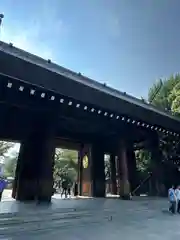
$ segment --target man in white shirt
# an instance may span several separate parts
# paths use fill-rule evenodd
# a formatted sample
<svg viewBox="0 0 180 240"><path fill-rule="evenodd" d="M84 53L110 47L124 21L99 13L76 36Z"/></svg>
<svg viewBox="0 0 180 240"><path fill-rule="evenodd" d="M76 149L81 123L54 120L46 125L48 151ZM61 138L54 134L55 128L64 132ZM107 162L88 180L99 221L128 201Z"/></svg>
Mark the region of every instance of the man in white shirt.
<svg viewBox="0 0 180 240"><path fill-rule="evenodd" d="M177 201L177 212L180 213L180 186L178 186L175 191L175 193Z"/></svg>

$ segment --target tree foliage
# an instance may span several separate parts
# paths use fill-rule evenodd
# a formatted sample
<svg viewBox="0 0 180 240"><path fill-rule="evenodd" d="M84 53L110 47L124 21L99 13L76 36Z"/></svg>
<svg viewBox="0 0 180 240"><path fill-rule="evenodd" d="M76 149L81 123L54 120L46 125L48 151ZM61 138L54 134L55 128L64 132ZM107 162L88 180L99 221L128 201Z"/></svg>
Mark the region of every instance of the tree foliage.
<svg viewBox="0 0 180 240"><path fill-rule="evenodd" d="M149 90L148 97L148 102L163 110L171 111L171 115L172 114L179 116L180 116L180 74L175 74L164 80L161 79L156 82ZM163 139L163 144L161 144L161 149L165 160L166 159L167 159L174 154L173 149L174 149L171 142L169 138L165 139ZM140 169L143 169L146 164L144 161L144 157L145 153L140 151L138 154L138 159L137 163L138 163ZM149 160L147 161L150 161L150 157Z"/></svg>
<svg viewBox="0 0 180 240"><path fill-rule="evenodd" d="M169 96L169 100L171 103L171 109L174 114L179 115L180 113L180 78L179 81L173 88L170 95Z"/></svg>
<svg viewBox="0 0 180 240"><path fill-rule="evenodd" d="M14 164L15 160L14 157L15 157L14 155L10 156L7 155L9 151L14 145L14 143L2 141L0 141L0 155L2 162L1 160L1 164L5 165L4 166L4 174L7 176L14 176L13 172L14 170Z"/></svg>
<svg viewBox="0 0 180 240"><path fill-rule="evenodd" d="M173 89L179 81L180 79L179 75L178 74L174 76L173 75L168 79L163 80L161 79L156 82L150 89L148 95L148 101L154 105L164 110L171 110L172 102L172 100L174 99L170 98L171 92L172 94Z"/></svg>
<svg viewBox="0 0 180 240"><path fill-rule="evenodd" d="M160 105L159 100L158 102L159 98L159 93L163 84L162 80L161 79L159 80L155 83L153 85L149 90L148 97L148 101L153 104L156 105Z"/></svg>
<svg viewBox="0 0 180 240"><path fill-rule="evenodd" d="M170 76L168 79L163 80L161 79L156 82L149 90L148 97L148 101L157 107L162 109L165 110L165 109L168 110L173 111L171 112L175 114L180 113L180 109L179 105L180 101L180 75L178 74Z"/></svg>
<svg viewBox="0 0 180 240"><path fill-rule="evenodd" d="M5 156L4 165L4 173L5 177L14 177L15 175L16 166L17 164L18 154L16 151L13 155L6 157Z"/></svg>
<svg viewBox="0 0 180 240"><path fill-rule="evenodd" d="M10 142L0 141L0 156L2 157L6 156L4 155L7 154L7 153L10 149L11 148L15 145L14 144Z"/></svg>
<svg viewBox="0 0 180 240"><path fill-rule="evenodd" d="M150 165L151 155L149 151L143 149L141 150L137 150L135 153L136 160L137 166L138 171L143 172L148 172L150 168Z"/></svg>
<svg viewBox="0 0 180 240"><path fill-rule="evenodd" d="M57 149L55 155L54 174L54 180L56 184L56 185L60 186L60 185L63 180L67 180L72 183L77 180L78 168L78 155L77 151L70 150L64 149Z"/></svg>

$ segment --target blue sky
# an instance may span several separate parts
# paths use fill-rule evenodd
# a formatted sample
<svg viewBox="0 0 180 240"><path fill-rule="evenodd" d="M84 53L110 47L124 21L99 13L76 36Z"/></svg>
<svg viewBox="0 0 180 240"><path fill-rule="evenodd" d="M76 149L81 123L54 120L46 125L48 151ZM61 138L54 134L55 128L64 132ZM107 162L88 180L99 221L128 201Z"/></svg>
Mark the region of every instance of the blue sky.
<svg viewBox="0 0 180 240"><path fill-rule="evenodd" d="M5 14L0 37L3 41L12 42L17 46L48 59L49 58L61 65L83 74L133 95L138 97L142 96L146 97L148 88L153 84L155 80L161 77L167 77L171 74L180 71L180 0L33 0L29 1L21 0L0 0L0 12Z"/></svg>

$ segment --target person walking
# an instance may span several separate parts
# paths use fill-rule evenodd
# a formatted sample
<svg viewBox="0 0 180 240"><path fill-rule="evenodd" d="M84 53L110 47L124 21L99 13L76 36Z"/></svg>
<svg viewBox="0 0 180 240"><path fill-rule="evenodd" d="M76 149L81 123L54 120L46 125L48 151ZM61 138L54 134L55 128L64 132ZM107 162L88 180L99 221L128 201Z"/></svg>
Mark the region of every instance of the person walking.
<svg viewBox="0 0 180 240"><path fill-rule="evenodd" d="M177 200L174 188L174 186L172 186L168 191L168 196L170 204L169 211L174 214L176 213L176 210Z"/></svg>
<svg viewBox="0 0 180 240"><path fill-rule="evenodd" d="M68 191L68 182L66 178L62 183L62 188L61 199L64 194L65 196L66 199L67 197L67 193L68 195L67 189Z"/></svg>
<svg viewBox="0 0 180 240"><path fill-rule="evenodd" d="M175 193L177 201L177 212L180 213L180 185L178 186L177 187L175 191Z"/></svg>
<svg viewBox="0 0 180 240"><path fill-rule="evenodd" d="M71 197L71 184L69 182L68 186L68 190L67 191L69 198Z"/></svg>
<svg viewBox="0 0 180 240"><path fill-rule="evenodd" d="M6 182L1 176L0 181L0 202L2 199L2 195L4 190L6 186Z"/></svg>

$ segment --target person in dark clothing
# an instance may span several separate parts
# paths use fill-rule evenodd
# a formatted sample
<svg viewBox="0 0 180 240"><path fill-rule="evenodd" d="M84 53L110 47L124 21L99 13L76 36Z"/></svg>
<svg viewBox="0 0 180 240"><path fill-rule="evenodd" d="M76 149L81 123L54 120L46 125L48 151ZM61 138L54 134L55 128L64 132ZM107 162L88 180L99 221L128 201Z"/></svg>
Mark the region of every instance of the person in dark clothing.
<svg viewBox="0 0 180 240"><path fill-rule="evenodd" d="M65 180L62 182L62 188L61 199L64 194L66 199L67 197L68 183L68 182L69 181Z"/></svg>
<svg viewBox="0 0 180 240"><path fill-rule="evenodd" d="M70 198L71 195L71 185L69 183L68 188L68 194Z"/></svg>

